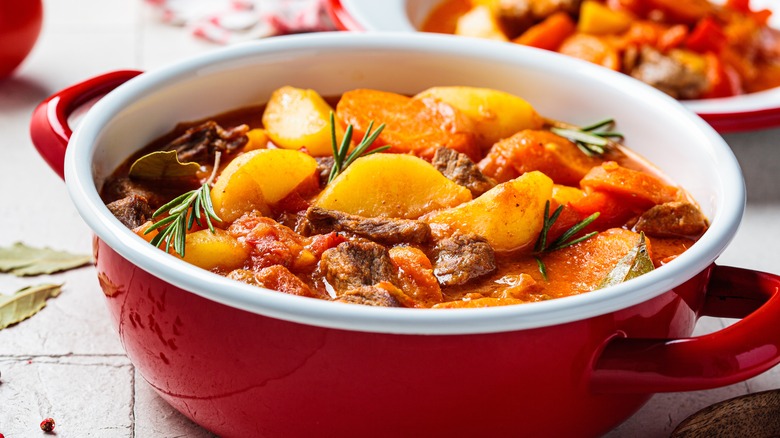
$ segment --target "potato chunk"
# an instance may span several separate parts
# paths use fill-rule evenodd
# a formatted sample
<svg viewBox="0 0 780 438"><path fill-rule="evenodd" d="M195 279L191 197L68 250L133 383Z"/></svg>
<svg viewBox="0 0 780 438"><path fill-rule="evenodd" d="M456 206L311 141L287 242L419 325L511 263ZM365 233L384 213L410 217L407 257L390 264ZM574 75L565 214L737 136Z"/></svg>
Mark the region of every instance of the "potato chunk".
<svg viewBox="0 0 780 438"><path fill-rule="evenodd" d="M476 6L468 12L460 17L457 21L455 35L483 38L504 41L509 41L504 33L497 18L489 8L485 6Z"/></svg>
<svg viewBox="0 0 780 438"><path fill-rule="evenodd" d="M267 214L269 210L268 205L272 205L286 196L308 178L313 177L317 167L316 160L303 152L280 149L259 149L244 154L231 161L220 174L211 191L211 197L216 213L222 220L231 222L247 211L257 210Z"/></svg>
<svg viewBox="0 0 780 438"><path fill-rule="evenodd" d="M373 154L357 159L321 192L314 205L323 208L368 217L377 217L415 219L424 214L434 210L452 207L472 199L469 190L449 180L440 173L429 163L421 159L410 155L396 154Z"/></svg>
<svg viewBox="0 0 780 438"><path fill-rule="evenodd" d="M633 20L631 16L621 11L612 9L602 4L592 0L587 0L582 3L580 11L580 17L577 26L579 32L597 35L616 34L620 34L629 29Z"/></svg>
<svg viewBox="0 0 780 438"><path fill-rule="evenodd" d="M423 218L431 227L435 235L447 235L456 232L476 234L485 238L496 251L511 251L523 249L532 246L543 226L545 202L551 199L553 185L552 180L541 172L534 171L525 174L513 180L500 184L476 199L453 208L432 213Z"/></svg>
<svg viewBox="0 0 780 438"><path fill-rule="evenodd" d="M282 148L291 149L298 149L305 147L309 154L315 156L325 156L332 155L332 143L330 121L330 113L334 111L330 106L316 91L285 86L275 91L267 104L262 120L268 135L274 144ZM337 139L339 142L343 134L343 127L336 123Z"/></svg>
<svg viewBox="0 0 780 438"><path fill-rule="evenodd" d="M184 260L196 266L209 270L219 269L224 270L232 270L241 267L249 256L249 249L223 229L216 229L214 234L208 228L187 234Z"/></svg>
<svg viewBox="0 0 780 438"><path fill-rule="evenodd" d="M508 137L523 129L541 129L544 122L542 118L526 100L505 92L491 89L461 86L443 86L430 88L416 95L416 99L432 98L445 102L459 110L472 120L481 147L485 150L501 139Z"/></svg>

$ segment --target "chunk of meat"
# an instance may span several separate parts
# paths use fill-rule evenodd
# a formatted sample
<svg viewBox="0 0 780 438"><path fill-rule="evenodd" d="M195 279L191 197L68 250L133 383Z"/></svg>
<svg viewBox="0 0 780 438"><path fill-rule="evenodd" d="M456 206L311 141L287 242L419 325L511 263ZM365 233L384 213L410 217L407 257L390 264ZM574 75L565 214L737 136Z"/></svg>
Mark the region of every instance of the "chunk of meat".
<svg viewBox="0 0 780 438"><path fill-rule="evenodd" d="M402 307L399 302L388 289L385 285L379 285L377 286L361 286L343 293L334 299L335 302L339 302L351 304L356 304L380 307Z"/></svg>
<svg viewBox="0 0 780 438"><path fill-rule="evenodd" d="M124 198L107 204L107 207L118 220L128 228L133 229L137 228L151 219L153 211L144 197L132 194Z"/></svg>
<svg viewBox="0 0 780 438"><path fill-rule="evenodd" d="M388 218L369 218L345 213L334 210L329 210L314 206L309 208L306 213L307 224L306 229L309 234L322 234L330 232L343 232L385 244L412 243L423 243L429 240L431 236L431 230L427 223L415 220Z"/></svg>
<svg viewBox="0 0 780 438"><path fill-rule="evenodd" d="M552 15L558 12L563 12L574 16L578 13L582 0L498 0L497 15L504 25L511 31L515 31L519 29L523 29Z"/></svg>
<svg viewBox="0 0 780 438"><path fill-rule="evenodd" d="M320 263L320 269L328 282L338 295L363 286L372 286L383 281L393 283L396 276L395 270L386 247L379 244L365 240L350 240L340 244L334 248L326 250L322 255Z"/></svg>
<svg viewBox="0 0 780 438"><path fill-rule="evenodd" d="M433 272L441 285L461 285L481 276L494 272L497 268L494 251L486 239L476 235L457 233L450 237L444 238L439 241L434 249L435 259Z"/></svg>
<svg viewBox="0 0 780 438"><path fill-rule="evenodd" d="M700 97L709 87L706 72L694 69L674 57L662 53L648 46L642 46L636 64L629 73L633 77L638 79L678 99L691 99Z"/></svg>
<svg viewBox="0 0 780 438"><path fill-rule="evenodd" d="M335 162L334 158L331 156L325 156L321 157L314 157L317 162L317 169L316 174L318 177L319 187L324 188L327 184L330 174L332 168Z"/></svg>
<svg viewBox="0 0 780 438"><path fill-rule="evenodd" d="M177 195L189 190L192 188L179 189L179 184L169 189L168 185L162 190L156 190L150 183L142 181L136 181L124 176L123 178L112 179L104 189L103 194L104 200L108 202L116 201L131 196L136 196L145 199L152 209L158 208ZM176 190L182 190L177 192Z"/></svg>
<svg viewBox="0 0 780 438"><path fill-rule="evenodd" d="M244 147L249 142L246 133L250 130L246 124L225 130L214 121L208 121L200 125L187 129L184 134L175 139L162 149L168 151L175 150L178 158L182 162L197 162L203 164L211 164L215 157L216 152L229 153L236 151Z"/></svg>
<svg viewBox="0 0 780 438"><path fill-rule="evenodd" d="M669 202L663 204L654 206L641 215L637 223L634 228L638 232L643 232L649 236L660 237L667 237L688 236L693 237L701 235L707 229L708 225L707 219L699 209L693 204L686 202Z"/></svg>
<svg viewBox="0 0 780 438"><path fill-rule="evenodd" d="M275 265L263 268L258 271L245 270L241 269L232 271L226 277L259 287L262 287L289 294L299 296L323 298L299 278L286 268L280 265Z"/></svg>
<svg viewBox="0 0 780 438"><path fill-rule="evenodd" d="M486 157L480 161L478 167L486 175L500 182L506 182L528 172L538 170L550 177L557 184L576 186L592 167L600 164L603 160L585 155L576 145L567 139L547 131L524 130L508 138L500 141L493 146Z"/></svg>
<svg viewBox="0 0 780 438"><path fill-rule="evenodd" d="M495 181L487 177L482 173L474 162L465 155L449 148L444 147L436 149L432 162L433 166L449 179L458 184L469 189L474 197L477 197L495 186Z"/></svg>

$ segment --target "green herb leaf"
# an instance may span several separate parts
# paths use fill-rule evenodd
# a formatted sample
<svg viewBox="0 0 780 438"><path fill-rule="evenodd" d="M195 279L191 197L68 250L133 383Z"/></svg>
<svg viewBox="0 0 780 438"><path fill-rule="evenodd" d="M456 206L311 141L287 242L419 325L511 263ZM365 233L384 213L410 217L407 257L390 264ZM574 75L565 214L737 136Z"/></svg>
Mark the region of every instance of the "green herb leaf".
<svg viewBox="0 0 780 438"><path fill-rule="evenodd" d="M600 213L596 212L574 225L549 245L547 241L549 231L564 209L563 205L559 205L554 212L550 215L550 200L546 201L543 219L543 226L534 248L535 257L542 277L546 280L548 280L546 266L539 256L544 253L559 250L583 241L588 239L598 234L594 231L575 239L572 238L599 217Z"/></svg>
<svg viewBox="0 0 780 438"><path fill-rule="evenodd" d="M654 266L652 261L648 255L646 241L644 233L640 233L639 242L622 258L617 263L613 269L602 281L597 289L603 288L621 283L637 277L653 270Z"/></svg>
<svg viewBox="0 0 780 438"><path fill-rule="evenodd" d="M573 142L586 154L592 156L599 156L615 146L611 138L623 138L621 133L608 130L614 126L614 120L609 118L583 127L580 127L562 122L553 120L547 120L547 124L551 125L550 131Z"/></svg>
<svg viewBox="0 0 780 438"><path fill-rule="evenodd" d="M200 169L200 164L193 162L181 163L178 158L176 151L156 151L138 158L132 165L128 174L132 178L151 180L161 180L169 178L178 178L195 176Z"/></svg>
<svg viewBox="0 0 780 438"><path fill-rule="evenodd" d="M46 300L59 295L61 291L61 285L53 284L45 284L23 288L12 295L0 294L0 330L24 320L34 315L46 306Z"/></svg>
<svg viewBox="0 0 780 438"><path fill-rule="evenodd" d="M347 155L353 134L353 125L348 125L345 131L345 134L340 145L337 143L334 113L330 113L331 134L334 163L329 174L328 183L332 182L342 171L358 158L362 156L380 152L389 149L391 146L383 146L367 152L366 151L381 133L386 125L382 124L372 132L373 124L373 120L369 124L362 140L349 155Z"/></svg>
<svg viewBox="0 0 780 438"><path fill-rule="evenodd" d="M18 242L9 247L0 247L0 272L5 272L13 274L17 276L28 276L53 273L67 270L83 266L92 263L92 257L85 255L73 254L63 251L58 251L47 248L36 248L30 247L22 243Z"/></svg>

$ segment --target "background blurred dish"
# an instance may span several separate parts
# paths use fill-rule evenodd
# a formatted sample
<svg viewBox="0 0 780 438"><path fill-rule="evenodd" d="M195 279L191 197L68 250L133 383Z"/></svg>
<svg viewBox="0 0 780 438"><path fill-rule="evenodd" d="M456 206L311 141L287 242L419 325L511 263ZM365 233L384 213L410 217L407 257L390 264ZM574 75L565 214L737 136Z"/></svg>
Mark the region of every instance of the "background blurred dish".
<svg viewBox="0 0 780 438"><path fill-rule="evenodd" d="M419 31L427 17L442 0L389 0L378 2L367 0L329 0L330 15L339 27L346 30L385 31L395 31L412 32ZM769 90L729 97L689 100L681 101L684 105L701 116L721 133L752 130L780 126L780 86ZM772 0L751 0L750 5L753 10L767 9L774 12L769 21L770 26L780 30L780 4ZM724 3L719 0L712 3Z"/></svg>

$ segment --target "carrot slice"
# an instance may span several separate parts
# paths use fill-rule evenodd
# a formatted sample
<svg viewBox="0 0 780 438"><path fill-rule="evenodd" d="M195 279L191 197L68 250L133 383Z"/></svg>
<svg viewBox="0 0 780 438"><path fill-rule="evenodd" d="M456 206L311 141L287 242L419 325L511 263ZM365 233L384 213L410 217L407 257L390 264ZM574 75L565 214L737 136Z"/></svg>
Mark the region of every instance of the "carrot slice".
<svg viewBox="0 0 780 438"><path fill-rule="evenodd" d="M443 146L462 152L476 162L481 158L472 124L467 117L450 105L433 99L414 99L400 94L369 89L359 89L345 92L337 105L336 111L339 118L343 123L353 125L355 141L361 141L370 122L374 121L374 129L381 124L387 125L372 146L378 147L384 145L391 146L390 152L403 153L411 153L422 158L431 159L436 149Z"/></svg>
<svg viewBox="0 0 780 438"><path fill-rule="evenodd" d="M575 23L566 12L559 12L550 16L543 21L531 27L512 41L514 42L523 45L554 51L562 44L565 39L572 35L575 31Z"/></svg>

